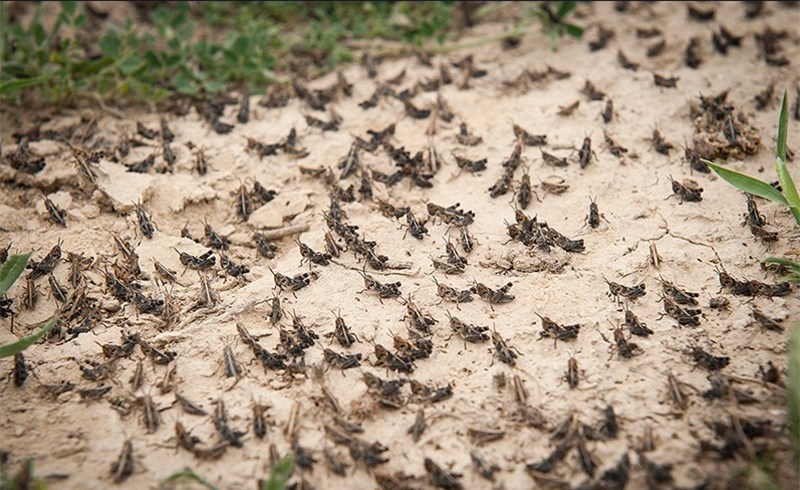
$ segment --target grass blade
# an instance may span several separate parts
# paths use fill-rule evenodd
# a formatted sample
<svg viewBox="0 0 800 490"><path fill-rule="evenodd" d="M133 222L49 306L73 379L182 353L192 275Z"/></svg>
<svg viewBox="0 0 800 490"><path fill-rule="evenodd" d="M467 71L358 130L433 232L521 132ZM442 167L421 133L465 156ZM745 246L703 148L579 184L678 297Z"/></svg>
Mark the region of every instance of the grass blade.
<svg viewBox="0 0 800 490"><path fill-rule="evenodd" d="M798 193L792 177L784 160L779 157L776 160L776 166L778 177L780 183L785 197L788 202L790 207L796 208L800 208L800 197L798 197Z"/></svg>
<svg viewBox="0 0 800 490"><path fill-rule="evenodd" d="M0 346L0 358L3 358L15 355L23 351L28 347L36 342L55 326L57 322L57 317L52 317L41 329L35 333L10 344Z"/></svg>
<svg viewBox="0 0 800 490"><path fill-rule="evenodd" d="M42 76L10 80L0 84L0 97L6 97L24 88L43 84L50 80L51 76L47 74L46 76Z"/></svg>
<svg viewBox="0 0 800 490"><path fill-rule="evenodd" d="M782 265L800 271L800 262L793 261L789 259L780 258L776 257L769 257L761 261L763 263L772 263Z"/></svg>
<svg viewBox="0 0 800 490"><path fill-rule="evenodd" d="M789 350L788 375L788 395L787 399L790 433L795 452L795 461L800 460L800 327L795 327L790 340Z"/></svg>
<svg viewBox="0 0 800 490"><path fill-rule="evenodd" d="M269 478L262 487L262 490L285 490L287 481L289 480L293 471L293 459L291 455L288 455L273 466L270 470Z"/></svg>
<svg viewBox="0 0 800 490"><path fill-rule="evenodd" d="M176 480L181 480L186 479L195 481L202 485L210 490L218 490L220 489L190 469L186 467L186 469L174 473L170 475L162 482L161 486L162 488L166 486L165 484Z"/></svg>
<svg viewBox="0 0 800 490"><path fill-rule="evenodd" d="M558 6L556 15L559 19L563 20L571 11L575 9L577 2L575 1L562 1Z"/></svg>
<svg viewBox="0 0 800 490"><path fill-rule="evenodd" d="M784 90L779 118L777 142L777 157L786 162L786 157L789 112L788 107L787 92Z"/></svg>
<svg viewBox="0 0 800 490"><path fill-rule="evenodd" d="M567 34L575 38L581 38L583 34L583 29L580 27L573 24L564 24L564 28Z"/></svg>
<svg viewBox="0 0 800 490"><path fill-rule="evenodd" d="M789 206L787 199L776 189L767 183L746 175L716 164L708 160L702 159L703 163L704 162L722 178L737 188L750 194L764 198L785 206Z"/></svg>
<svg viewBox="0 0 800 490"><path fill-rule="evenodd" d="M12 255L4 262L0 268L0 294L5 294L11 287L24 270L32 253L19 255L19 254Z"/></svg>

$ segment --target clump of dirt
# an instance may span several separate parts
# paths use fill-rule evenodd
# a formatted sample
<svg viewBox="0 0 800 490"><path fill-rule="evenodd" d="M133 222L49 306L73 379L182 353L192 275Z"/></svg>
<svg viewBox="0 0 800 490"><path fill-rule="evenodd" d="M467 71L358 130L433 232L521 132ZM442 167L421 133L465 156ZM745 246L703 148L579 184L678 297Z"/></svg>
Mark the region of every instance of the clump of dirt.
<svg viewBox="0 0 800 490"><path fill-rule="evenodd" d="M745 114L732 103L727 101L729 90L712 97L700 96L699 102L693 103L690 110L690 116L695 129L695 133L692 139L693 147L685 149L687 156L694 169L708 173L707 167L700 159L705 159L713 161L723 161L731 158L736 159L743 159L758 152L761 140L758 129L752 125Z"/></svg>

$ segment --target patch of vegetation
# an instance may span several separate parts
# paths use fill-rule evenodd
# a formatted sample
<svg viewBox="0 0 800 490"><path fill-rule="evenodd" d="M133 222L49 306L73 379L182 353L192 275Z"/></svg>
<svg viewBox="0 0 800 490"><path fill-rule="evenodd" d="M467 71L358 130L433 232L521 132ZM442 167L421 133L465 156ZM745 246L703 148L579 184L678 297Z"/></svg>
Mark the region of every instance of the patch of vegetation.
<svg viewBox="0 0 800 490"><path fill-rule="evenodd" d="M33 90L50 102L68 102L82 95L102 100L129 97L156 103L174 92L191 96L204 92L215 93L231 88L246 89L253 93L263 93L266 84L274 80L274 70L298 69L298 65L306 64L319 71L353 59L353 52L344 44L347 40L381 38L419 44L432 39L443 43L452 19L453 2L362 2L350 3L328 2L203 2L193 5L183 2L157 7L148 13L149 25L139 25L128 19L122 27L104 22L90 27L90 15L78 1L63 1L55 23L47 29L43 23L43 8L57 8L52 4L40 4L28 26L8 22L7 5L0 5L3 68L0 72L0 98L18 100L22 92Z"/></svg>
<svg viewBox="0 0 800 490"><path fill-rule="evenodd" d="M150 9L146 14L147 23L136 23L129 18L123 25L113 25L77 1L62 1L58 7L54 2L40 4L27 26L8 22L8 5L0 2L0 52L2 59L0 70L0 99L21 103L22 95L33 94L51 103L69 103L81 98L90 98L102 103L109 100L132 99L156 103L174 94L191 97L233 89L259 94L276 79L276 73L290 73L296 76L314 76L355 58L355 50L348 45L357 40L382 39L399 42L406 46L420 46L432 42L442 45L454 24L456 2L451 1L419 2L288 2L176 2ZM525 19L538 18L554 44L564 34L580 38L583 29L563 20L575 7L575 2L553 2L553 11L545 1L539 7L531 7ZM60 9L54 23L44 23L45 9Z"/></svg>

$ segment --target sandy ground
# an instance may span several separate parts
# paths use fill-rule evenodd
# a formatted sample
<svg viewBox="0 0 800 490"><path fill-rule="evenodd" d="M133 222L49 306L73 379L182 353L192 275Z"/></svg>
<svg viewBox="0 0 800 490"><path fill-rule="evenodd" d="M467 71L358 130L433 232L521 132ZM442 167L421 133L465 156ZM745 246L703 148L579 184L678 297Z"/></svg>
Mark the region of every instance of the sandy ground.
<svg viewBox="0 0 800 490"><path fill-rule="evenodd" d="M284 108L266 109L253 97L249 123L236 123L236 105L227 106L223 121L236 124L231 134L216 134L193 110L184 116L166 115L177 160L170 173L158 173L164 165L157 139L120 160L134 163L155 152L156 168L139 175L105 157L96 165L97 185L80 187L75 159L66 145L45 138L29 146L46 157L47 167L33 177L1 166L0 241L39 260L61 239L64 259L68 252L96 258L84 275L87 294L99 302L90 333L58 335L25 351L32 376L19 388L10 380L0 387L0 448L8 452L12 469L28 457L53 488L106 488L113 483L112 466L126 441L132 441L134 472L118 487L150 488L187 466L222 488L253 488L268 472L271 449L280 456L292 451L292 439L318 462L310 469L296 468L294 479L318 488L374 488L389 475L406 474L409 488L430 488L424 458L455 474L465 488L575 487L594 481L600 489L626 454L629 460L629 487L721 488L740 480L755 459L775 461L774 476L783 488L792 488L798 477L791 464L783 382L765 383L759 371L771 362L783 372L789 333L798 320L798 293L775 298L738 296L721 290L716 268L738 278L778 283L776 275L759 269L758 259L799 249L797 229L787 211L762 200L757 203L779 241L766 246L743 226L746 198L716 177L691 170L682 152L695 133L689 107L722 91L758 132L758 154L728 160L732 166L771 179L780 91L798 81L800 9L768 3L760 17L745 19L743 4L708 4L717 14L709 23L689 19L684 4L661 3L617 13L611 4L581 5L581 24L589 26L582 42L564 40L556 53L539 31L525 35L517 49L505 50L498 43L436 57L430 69L413 57L379 64L377 81L407 72L397 91L438 75L437 66L470 55L488 74L459 89L460 71L451 67L456 82L439 90L456 116L449 124L438 119L435 135L426 135L432 120L408 118L399 100L384 99L372 110L358 107L377 87L360 65L344 67L354 93L329 104L343 119L337 132L308 127L304 115L330 119L295 97ZM393 350L393 335L408 338L405 304L363 291L362 266L348 250L330 266L310 266L319 277L297 293L277 291L270 269L292 276L309 270L291 237L280 239L274 260L258 256L252 231L307 224L309 230L294 237L322 252L329 190L321 180L300 174L299 167L333 167L347 155L354 137L397 123L391 143L415 153L433 144L444 162L430 189L374 183L374 199L341 204L347 219L393 263L410 265L396 273L365 271L380 282L401 281L400 292L433 317L431 356L417 360L412 374L396 373L376 364L373 342ZM445 236L458 237L458 228L429 221L422 241L408 234L404 219L387 218L378 211L377 199L410 207L418 218L427 219L426 203L461 206L476 213L470 229L476 243L462 275L448 275L432 269L430 258L445 256ZM291 312L320 337L305 353L305 372L266 370L236 333L242 325L271 353L279 350L279 329L268 320L272 295L278 293L285 313L281 326L291 332ZM112 296L102 272L121 257L113 236L125 238L136 248L142 293L161 299L168 290L180 315L170 324ZM209 248L180 235L185 224L193 237L202 237L204 220L233 243L226 255L251 269L238 281L215 265L206 277L219 296L214 308L192 308L200 290L200 274L183 268L173 247L198 256ZM506 224L515 222L513 195L526 168L538 195L525 212L573 239L584 239L584 252L545 251L509 241ZM88 149L111 148L139 122L157 129L160 114L126 114L122 120L100 112L60 113L43 128L62 128L96 116L99 130L80 145ZM597 466L592 479L579 463L579 430L568 436L573 448L547 473L530 474L525 465L543 461L561 442L550 434L569 415L593 429L603 422L607 405L615 412L618 431L584 430L585 446ZM512 123L548 138L543 150L568 159L566 168L546 165L538 147L525 147L509 193L493 199L488 193L515 145ZM213 421L216 400L223 399L230 427L248 433L217 460L202 460L177 445L174 427L178 421L208 448L222 441ZM410 379L433 388L452 386L451 398L434 403L403 385L401 408L384 408L364 382L364 372L386 379ZM364 432L348 436L385 445L385 463L366 469L324 427L343 432L335 417L360 423ZM699 326L681 326L663 311L661 278L698 294ZM434 279L462 290L480 282L495 289L510 281L513 302L492 305L481 298L458 306L440 300ZM15 334L30 331L59 308L45 276L35 281L42 294L33 310L22 309L23 283L10 292L18 311ZM519 353L514 367L502 362L491 342L466 343L452 333L447 314L495 331ZM169 366L154 364L140 348L111 362L100 347L135 333L156 348L177 354ZM309 155L298 160L282 152L262 159L246 149L248 136L269 144L282 140L293 126ZM686 352L694 346L731 360L720 372L729 394L713 400L703 396L714 377ZM767 26L789 32L781 44L789 66L767 66L753 38ZM253 179L279 194L244 221L235 209L241 182L251 189ZM2 118L3 155L14 150L12 132L30 124L21 108L5 107ZM543 323L536 314L581 327L576 340L539 339ZM571 74L568 78L547 77L524 90L504 87L525 70L543 71L548 65ZM342 371L323 362L324 348L363 355L360 366ZM711 36L722 25L745 39L723 57L712 49ZM669 180L694 179L704 189L701 202L680 202ZM616 303L604 279L629 286L645 283L646 296ZM325 335L334 331L335 311L361 341L346 349ZM581 91L588 79L613 102L615 114L608 124L601 117L606 101L590 101ZM140 200L157 227L151 240L141 235L131 203ZM697 70L684 66L684 51L691 36L699 36L703 63ZM612 343L618 325L642 353L626 360ZM389 155L361 151L361 167L392 172ZM623 304L654 332L650 337L629 337ZM66 229L47 220L42 193L66 211ZM489 162L484 172L459 172L452 153ZM253 433L253 403L266 405L267 434L262 440ZM90 382L78 368L88 360L107 364L106 378ZM242 368L241 380L226 377L222 353L227 345ZM672 483L648 480L647 462L671 466ZM160 426L149 433L142 401L148 395L160 413ZM753 308L782 321L783 332L767 330L753 321ZM649 140L655 127L675 146L668 156L655 152ZM497 468L492 482L480 476L471 461L473 451ZM589 51L600 23L616 33L605 49ZM344 478L331 472L322 451L329 449L349 465ZM175 392L203 407L209 416L189 415L175 403ZM462 121L483 142L468 148L455 139ZM764 110L756 110L753 98L773 81L777 90ZM165 286L154 272L154 259L178 274L177 282ZM560 195L545 192L540 181L561 177L570 187ZM686 406L674 403L667 386L670 372L681 384ZM209 171L198 176L190 143L204 149ZM579 385L572 390L564 376L571 355L578 361ZM619 159L603 144L605 131L630 151ZM428 425L416 443L408 432L422 408ZM588 136L595 154L582 170L577 149ZM108 385L112 389L98 400L84 400L78 391ZM677 88L654 87L653 73L678 77ZM596 229L585 223L591 198L603 215ZM437 92L421 92L412 99L416 107L434 106ZM502 25L479 25L465 40L498 33ZM64 260L54 270L55 278L73 292ZM637 39L635 28L660 27L664 36ZM625 71L617 61L618 48L641 67ZM130 380L143 359L143 386L133 391ZM646 50L663 37L667 44L662 54L647 58ZM793 119L788 139L792 149L800 142L799 123ZM725 430L734 454L727 459L708 445L723 448ZM719 295L731 302L726 310L712 309L708 302ZM65 381L76 387L59 395L47 388ZM558 115L559 107L581 101L571 116ZM477 431L502 431L496 440L484 441ZM3 343L15 338L5 320L0 335ZM309 84L318 89L336 82L333 75ZM358 173L336 184L359 186ZM0 372L11 373L13 362L0 361ZM528 396L514 394L517 376ZM650 262L653 245L661 262Z"/></svg>

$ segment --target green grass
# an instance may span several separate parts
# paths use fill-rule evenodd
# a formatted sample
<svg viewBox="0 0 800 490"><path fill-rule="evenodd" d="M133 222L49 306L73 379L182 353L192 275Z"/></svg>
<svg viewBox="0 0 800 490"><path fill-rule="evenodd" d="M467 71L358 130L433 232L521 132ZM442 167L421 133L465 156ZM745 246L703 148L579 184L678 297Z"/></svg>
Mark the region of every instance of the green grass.
<svg viewBox="0 0 800 490"><path fill-rule="evenodd" d="M285 61L290 53L300 60L306 56L314 68L321 71L353 58L353 53L342 43L351 39L383 38L418 44L433 39L443 42L452 19L452 2L412 3L357 2L353 3L321 2L255 2L249 3L201 2L193 6L181 1L170 7L159 6L149 14L149 25L138 25L129 19L122 25L104 23L100 32L87 28L87 16L79 2L38 5L35 17L26 25L8 23L5 2L0 7L0 20L2 24L2 70L0 74L0 98L19 101L22 93L33 91L49 102L68 102L82 96L102 99L130 98L158 102L172 93L191 96L206 92L215 93L231 88L246 88L253 93L261 93L274 78L274 70L287 70ZM60 9L55 25L49 30L42 23L43 8Z"/></svg>
<svg viewBox="0 0 800 490"><path fill-rule="evenodd" d="M245 89L254 94L262 93L280 75L314 76L357 57L347 43L356 40L381 39L399 42L404 46L440 45L446 41L455 17L455 4L451 1L421 2L177 2L168 7L161 5L148 13L148 22L138 24L129 19L121 26L102 21L99 28L90 26L90 16L78 1L39 3L35 14L28 24L9 23L6 2L0 2L0 53L3 57L0 72L0 99L17 103L30 95L51 103L72 103L82 98L100 101L136 100L156 103L172 95L192 97L234 89ZM556 11L548 14L540 7L529 9L529 16L537 16L554 41L564 34L579 36L583 30L563 20L574 7L575 2L554 2ZM54 26L44 24L44 9L59 9Z"/></svg>

